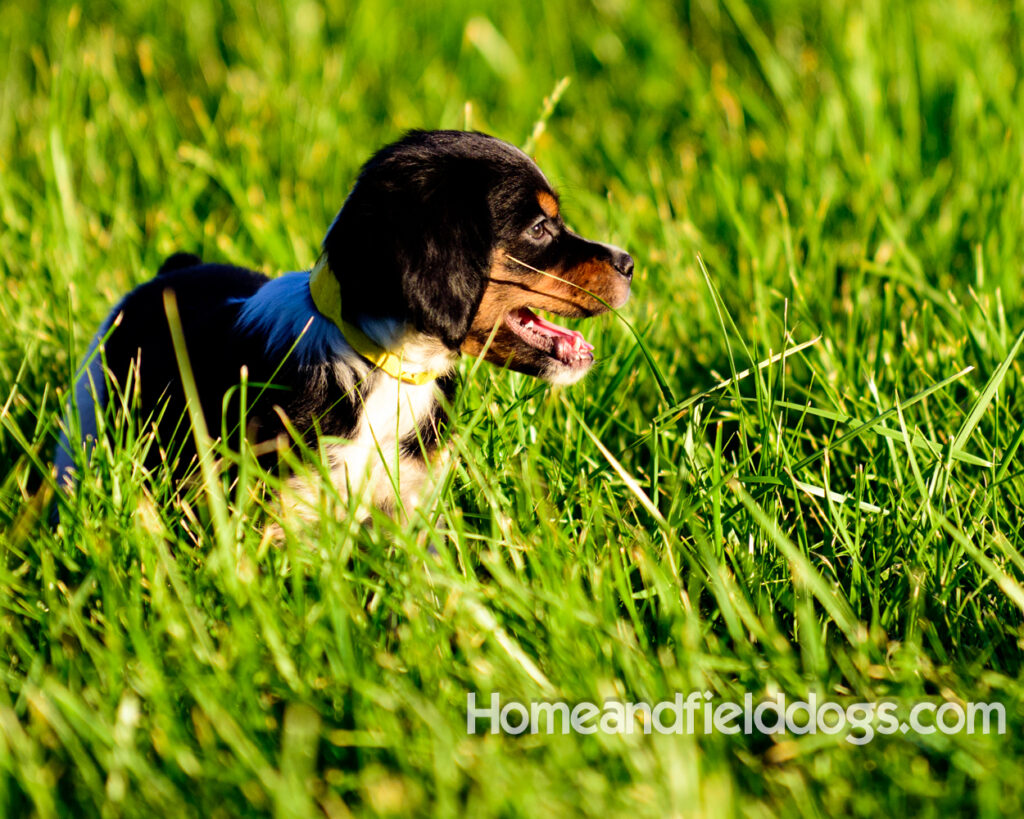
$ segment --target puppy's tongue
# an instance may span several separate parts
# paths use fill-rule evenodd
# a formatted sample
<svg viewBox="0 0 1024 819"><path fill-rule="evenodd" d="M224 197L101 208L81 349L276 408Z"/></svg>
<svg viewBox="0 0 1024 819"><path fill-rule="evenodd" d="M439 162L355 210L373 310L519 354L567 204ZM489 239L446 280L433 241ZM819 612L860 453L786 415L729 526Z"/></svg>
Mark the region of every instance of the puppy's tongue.
<svg viewBox="0 0 1024 819"><path fill-rule="evenodd" d="M594 346L589 343L580 332L567 329L548 321L532 312L527 308L520 308L517 312L517 316L525 329L533 329L554 340L555 348L559 354L570 351L587 353L594 350Z"/></svg>

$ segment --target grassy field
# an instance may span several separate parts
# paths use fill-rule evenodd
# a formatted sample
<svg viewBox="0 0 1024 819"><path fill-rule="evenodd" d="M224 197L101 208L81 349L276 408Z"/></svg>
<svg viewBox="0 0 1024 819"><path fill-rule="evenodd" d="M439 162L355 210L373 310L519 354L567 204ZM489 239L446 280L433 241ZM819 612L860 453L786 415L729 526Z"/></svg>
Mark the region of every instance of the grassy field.
<svg viewBox="0 0 1024 819"><path fill-rule="evenodd" d="M1024 534L1020 334L1024 327L1024 5L975 2L560 2L319 5L295 3L33 3L0 2L0 594L0 816L684 815L1008 815L1024 803ZM59 529L47 524L48 473L64 397L91 334L116 299L179 249L272 272L308 268L363 159L408 128L470 126L528 147L557 186L574 227L630 249L638 261L633 297L621 314L588 324L600 361L584 384L560 390L465 360L452 444L459 462L412 525L364 528L326 516L312 531L293 531L281 549L260 544L273 507L250 469L239 488L212 483L171 504L164 475L145 480L139 465L148 442L128 416L115 414ZM989 701L1005 705L1006 734L896 734L854 746L841 735L466 735L467 692L517 701L661 701L696 689L723 701L770 697L895 703Z"/></svg>

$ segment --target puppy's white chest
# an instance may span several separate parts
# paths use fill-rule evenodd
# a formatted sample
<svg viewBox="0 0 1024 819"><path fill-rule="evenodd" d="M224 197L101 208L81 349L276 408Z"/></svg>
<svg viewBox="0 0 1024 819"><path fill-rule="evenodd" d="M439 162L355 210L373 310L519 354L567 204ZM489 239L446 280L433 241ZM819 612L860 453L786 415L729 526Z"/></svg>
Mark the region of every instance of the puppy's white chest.
<svg viewBox="0 0 1024 819"><path fill-rule="evenodd" d="M398 497L408 512L415 505L419 491L427 474L427 465L424 457L403 453L403 442L417 442L417 431L431 424L436 411L438 396L435 382L414 386L385 376L362 399L357 427L349 440L332 442L325 447L332 482L343 502L358 497L358 517L368 516L370 507L392 510ZM318 485L297 478L290 481L290 487L309 508L306 514L318 507L317 499ZM411 449L418 451L418 442Z"/></svg>
<svg viewBox="0 0 1024 819"><path fill-rule="evenodd" d="M392 378L385 378L363 399L358 426L351 442L339 445L331 454L342 460L338 467L347 469L350 478L361 474L360 461L364 461L371 467L375 458L388 466L399 461L402 440L415 433L420 424L432 416L436 400L436 388L433 382L422 385L411 385Z"/></svg>

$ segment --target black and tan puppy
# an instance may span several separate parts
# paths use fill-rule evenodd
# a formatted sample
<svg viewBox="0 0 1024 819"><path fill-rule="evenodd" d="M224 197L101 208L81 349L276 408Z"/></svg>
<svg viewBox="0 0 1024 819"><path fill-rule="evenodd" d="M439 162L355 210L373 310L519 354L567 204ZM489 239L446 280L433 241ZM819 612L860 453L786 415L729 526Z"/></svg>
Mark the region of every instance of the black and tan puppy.
<svg viewBox="0 0 1024 819"><path fill-rule="evenodd" d="M395 506L394 475L404 507L414 503L427 463L437 449L443 396L452 397L456 360L461 351L561 385L578 381L593 363L593 348L580 334L542 319L534 310L570 317L591 316L622 305L628 298L634 262L625 251L576 236L562 221L557 196L537 166L521 150L479 132L414 132L372 156L324 239L322 253L314 269L270 279L252 270L202 262L186 253L170 257L155 278L134 289L114 308L97 335L74 389L84 447L96 431L96 415L108 403L108 382L120 391L136 369L140 412L155 425L159 446L152 449L154 460L176 452L175 470L180 476L194 460L182 386L165 307L165 290L173 291L205 418L212 435L232 435L239 425L238 389L242 367L247 368L249 386L246 432L256 443L273 441L286 430L281 415L310 440L329 435L329 468L341 493L357 489L365 503L391 510ZM58 480L66 485L73 481L71 445L65 438L57 453ZM106 377L96 348L103 338Z"/></svg>

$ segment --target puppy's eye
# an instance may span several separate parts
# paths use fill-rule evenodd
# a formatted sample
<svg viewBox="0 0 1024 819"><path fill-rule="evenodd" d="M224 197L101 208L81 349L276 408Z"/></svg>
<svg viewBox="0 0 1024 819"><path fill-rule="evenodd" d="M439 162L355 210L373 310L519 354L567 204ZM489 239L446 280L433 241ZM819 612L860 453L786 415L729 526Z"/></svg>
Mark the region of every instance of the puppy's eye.
<svg viewBox="0 0 1024 819"><path fill-rule="evenodd" d="M550 235L550 232L547 226L547 220L542 219L526 230L529 237L535 240L541 240L546 236Z"/></svg>

